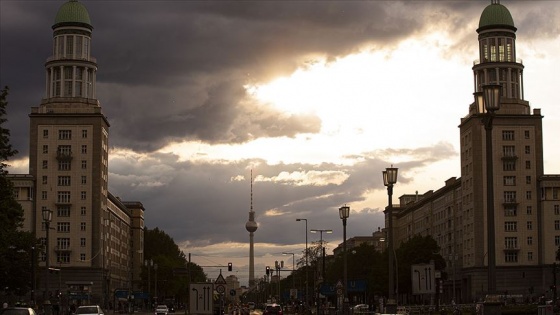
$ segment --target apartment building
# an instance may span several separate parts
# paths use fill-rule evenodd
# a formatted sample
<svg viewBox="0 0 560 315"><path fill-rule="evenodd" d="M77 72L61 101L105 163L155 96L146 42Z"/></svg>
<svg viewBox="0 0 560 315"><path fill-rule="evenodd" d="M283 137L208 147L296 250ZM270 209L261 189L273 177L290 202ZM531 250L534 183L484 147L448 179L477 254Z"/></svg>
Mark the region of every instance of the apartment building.
<svg viewBox="0 0 560 315"><path fill-rule="evenodd" d="M108 191L109 123L96 96L96 83L97 63L91 52L93 27L87 9L76 0L70 0L61 6L54 20L52 56L48 57L45 66L45 96L39 106L30 108L30 129L29 175L9 175L16 188L16 197L24 208L24 229L34 232L44 246L37 253L40 262L35 290L38 304L43 298L62 303L97 303L107 306L116 302L112 293L117 289L140 289L140 271L143 259L144 206L139 201L122 201ZM42 213L48 209L52 213L48 241L46 226ZM59 270L50 274L45 272L47 257L50 266Z"/></svg>
<svg viewBox="0 0 560 315"><path fill-rule="evenodd" d="M479 57L473 64L474 82L474 92L481 92L483 85L496 84L501 86L501 107L495 113L491 133L494 223L496 274L496 291L502 295L525 300L532 297L551 294L548 289L552 283L552 265L555 261L555 253L560 243L560 175L545 175L543 166L542 123L543 117L540 109L532 109L528 101L524 99L523 80L523 64L516 54L516 28L509 10L497 1L493 1L481 13L478 30ZM444 297L450 301L453 297L459 302L469 302L482 298L488 291L488 262L487 203L488 193L486 129L483 120L484 116L473 102L459 124L460 142L461 179L450 178L442 188L419 195L404 195L393 211L395 246L414 235L432 235L440 246L442 256L448 260L447 274L451 275L445 283Z"/></svg>

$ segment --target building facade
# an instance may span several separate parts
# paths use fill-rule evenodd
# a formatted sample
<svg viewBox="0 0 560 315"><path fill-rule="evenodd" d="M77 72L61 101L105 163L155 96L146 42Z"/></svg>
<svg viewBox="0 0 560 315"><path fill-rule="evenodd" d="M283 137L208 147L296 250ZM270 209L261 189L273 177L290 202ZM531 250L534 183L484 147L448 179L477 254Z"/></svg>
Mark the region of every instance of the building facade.
<svg viewBox="0 0 560 315"><path fill-rule="evenodd" d="M516 28L509 10L497 1L493 1L482 12L478 26L479 58L474 63L474 92L481 92L484 85L496 84L501 86L501 107L495 113L492 132L492 164L496 274L496 291L506 297L525 300L544 295L551 295L552 271L556 250L560 244L560 175L545 175L543 166L542 121L541 109L531 109L528 101L524 99L523 82L523 65L516 55ZM393 211L395 246L414 235L432 235L441 247L440 254L448 260L447 269L448 279L445 284L445 297L462 302L470 302L484 297L488 292L487 199L488 187L486 163L486 131L481 114L474 101L468 108L468 112L459 124L460 134L461 179L451 178L439 190L421 195L404 195Z"/></svg>
<svg viewBox="0 0 560 315"><path fill-rule="evenodd" d="M143 252L144 207L140 202L125 202L108 192L109 123L96 97L96 59L90 55L93 29L87 8L76 0L70 0L60 7L53 26L53 55L45 62L45 96L40 105L31 108L30 125L29 175L10 175L16 189L16 195L24 210L24 228L33 232L43 245L38 247L39 271L35 292L39 302L42 297L53 302L82 303L97 303L108 307L117 302L112 292L119 289L139 289L139 283L134 287L134 279L139 279ZM42 215L43 210L53 211L48 235ZM45 272L47 256L54 273Z"/></svg>

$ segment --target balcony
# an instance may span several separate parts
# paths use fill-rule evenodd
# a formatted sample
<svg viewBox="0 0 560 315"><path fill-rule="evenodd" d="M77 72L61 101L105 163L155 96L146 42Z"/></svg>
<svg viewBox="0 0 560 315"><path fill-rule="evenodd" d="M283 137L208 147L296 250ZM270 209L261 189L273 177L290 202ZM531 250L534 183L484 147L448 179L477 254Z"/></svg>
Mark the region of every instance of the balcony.
<svg viewBox="0 0 560 315"><path fill-rule="evenodd" d="M54 251L57 252L70 252L72 251L70 247L71 246L55 246Z"/></svg>
<svg viewBox="0 0 560 315"><path fill-rule="evenodd" d="M56 155L56 159L59 161L70 161L73 159L72 152L70 151L57 151Z"/></svg>
<svg viewBox="0 0 560 315"><path fill-rule="evenodd" d="M516 205L519 203L516 200L516 198L506 198L503 200L503 204L504 206L511 205Z"/></svg>
<svg viewBox="0 0 560 315"><path fill-rule="evenodd" d="M517 160L518 158L518 157L515 152L504 152L501 158L503 160Z"/></svg>

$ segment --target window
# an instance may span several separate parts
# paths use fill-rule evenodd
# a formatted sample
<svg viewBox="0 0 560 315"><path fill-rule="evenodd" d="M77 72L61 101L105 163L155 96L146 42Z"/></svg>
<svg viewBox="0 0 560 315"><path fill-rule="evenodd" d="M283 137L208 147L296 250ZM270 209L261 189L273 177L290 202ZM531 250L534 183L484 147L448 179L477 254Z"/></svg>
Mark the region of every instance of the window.
<svg viewBox="0 0 560 315"><path fill-rule="evenodd" d="M60 252L56 254L57 262L61 264L66 264L70 263L70 252Z"/></svg>
<svg viewBox="0 0 560 315"><path fill-rule="evenodd" d="M515 155L515 146L503 146L503 155L506 157L514 157Z"/></svg>
<svg viewBox="0 0 560 315"><path fill-rule="evenodd" d="M58 176L58 186L70 186L71 184L71 177L69 176Z"/></svg>
<svg viewBox="0 0 560 315"><path fill-rule="evenodd" d="M505 261L508 262L517 262L518 260L518 253L516 252L506 252L505 255Z"/></svg>
<svg viewBox="0 0 560 315"><path fill-rule="evenodd" d="M530 132L529 130L525 130L524 133L525 139L530 139Z"/></svg>
<svg viewBox="0 0 560 315"><path fill-rule="evenodd" d="M57 245L56 245L58 249L69 249L70 247L70 238L57 238Z"/></svg>
<svg viewBox="0 0 560 315"><path fill-rule="evenodd" d="M502 140L515 140L515 132L510 130L506 130L502 131Z"/></svg>
<svg viewBox="0 0 560 315"><path fill-rule="evenodd" d="M68 233L70 232L70 223L68 222L58 222L57 225L57 232L61 232Z"/></svg>
<svg viewBox="0 0 560 315"><path fill-rule="evenodd" d="M528 252L527 255L527 259L528 261L532 261L533 259L533 252Z"/></svg>
<svg viewBox="0 0 560 315"><path fill-rule="evenodd" d="M517 230L517 222L515 221L506 221L505 224L505 231L508 232L513 232Z"/></svg>
<svg viewBox="0 0 560 315"><path fill-rule="evenodd" d="M48 162L47 160L43 160L42 163L42 168L44 169L48 169Z"/></svg>
<svg viewBox="0 0 560 315"><path fill-rule="evenodd" d="M516 202L516 191L504 191L504 202L508 203L512 203Z"/></svg>
<svg viewBox="0 0 560 315"><path fill-rule="evenodd" d="M560 246L560 236L558 235L556 235L555 238L555 246Z"/></svg>
<svg viewBox="0 0 560 315"><path fill-rule="evenodd" d="M526 154L530 154L531 153L531 149L530 146L525 146L525 152Z"/></svg>
<svg viewBox="0 0 560 315"><path fill-rule="evenodd" d="M86 254L82 253L80 255L80 261L85 261L86 259Z"/></svg>
<svg viewBox="0 0 560 315"><path fill-rule="evenodd" d="M81 148L81 152L82 154L86 154L87 152L87 145L82 145Z"/></svg>
<svg viewBox="0 0 560 315"><path fill-rule="evenodd" d="M526 191L526 200L531 200L532 198L532 192L530 191Z"/></svg>
<svg viewBox="0 0 560 315"><path fill-rule="evenodd" d="M81 184L87 184L87 178L84 174L82 177L81 175Z"/></svg>
<svg viewBox="0 0 560 315"><path fill-rule="evenodd" d="M555 220L554 222L555 230L560 230L560 220Z"/></svg>
<svg viewBox="0 0 560 315"><path fill-rule="evenodd" d="M507 186L515 186L516 184L516 176L504 176L503 179L504 185Z"/></svg>
<svg viewBox="0 0 560 315"><path fill-rule="evenodd" d="M80 210L80 212L81 216L85 216L87 211L86 212L86 207L84 206L82 206Z"/></svg>
<svg viewBox="0 0 560 315"><path fill-rule="evenodd" d="M82 138L87 138L87 130L82 130Z"/></svg>
<svg viewBox="0 0 560 315"><path fill-rule="evenodd" d="M560 205L554 205L554 214L556 215L560 215Z"/></svg>
<svg viewBox="0 0 560 315"><path fill-rule="evenodd" d="M532 180L531 181L531 176L526 176L526 184L531 184Z"/></svg>
<svg viewBox="0 0 560 315"><path fill-rule="evenodd" d="M556 200L556 199L560 199L558 198L559 196L559 191L560 189L556 188L553 188L553 194L552 198Z"/></svg>
<svg viewBox="0 0 560 315"><path fill-rule="evenodd" d="M71 165L70 160L62 160L58 161L58 170L61 171L67 171L71 170Z"/></svg>
<svg viewBox="0 0 560 315"><path fill-rule="evenodd" d="M526 211L527 215L532 215L532 206L527 206Z"/></svg>
<svg viewBox="0 0 560 315"><path fill-rule="evenodd" d="M85 222L81 222L80 225L80 230L82 231L86 231L86 224Z"/></svg>
<svg viewBox="0 0 560 315"><path fill-rule="evenodd" d="M68 156L71 155L71 146L69 145L59 145L57 150L57 154L60 155Z"/></svg>
<svg viewBox="0 0 560 315"><path fill-rule="evenodd" d="M86 238L80 238L80 245L81 247L85 247L86 245Z"/></svg>
<svg viewBox="0 0 560 315"><path fill-rule="evenodd" d="M43 138L46 138L44 139L48 138L48 133L49 135L48 130L43 130Z"/></svg>
<svg viewBox="0 0 560 315"><path fill-rule="evenodd" d="M517 237L506 237L505 240L505 248L508 249L517 249Z"/></svg>
<svg viewBox="0 0 560 315"><path fill-rule="evenodd" d="M515 171L516 169L516 165L515 160L504 160L503 163L503 171Z"/></svg>
<svg viewBox="0 0 560 315"><path fill-rule="evenodd" d="M533 245L533 237L529 236L528 238L527 236L527 245Z"/></svg>
<svg viewBox="0 0 560 315"><path fill-rule="evenodd" d="M526 161L525 164L525 168L527 169L531 169L531 161Z"/></svg>
<svg viewBox="0 0 560 315"><path fill-rule="evenodd" d="M70 192L68 191L59 191L57 195L57 202L60 203L69 203L70 201Z"/></svg>
<svg viewBox="0 0 560 315"><path fill-rule="evenodd" d="M527 221L527 230L532 230L532 221Z"/></svg>
<svg viewBox="0 0 560 315"><path fill-rule="evenodd" d="M517 214L517 207L514 205L506 205L504 209L504 215L507 216L516 216Z"/></svg>
<svg viewBox="0 0 560 315"><path fill-rule="evenodd" d="M48 177L46 176L42 176L42 184L47 184L48 182Z"/></svg>
<svg viewBox="0 0 560 315"><path fill-rule="evenodd" d="M47 191L42 191L41 194L42 200L46 200L47 198Z"/></svg>
<svg viewBox="0 0 560 315"><path fill-rule="evenodd" d="M43 149L42 150L43 154L47 154L48 152L48 145L43 145Z"/></svg>
<svg viewBox="0 0 560 315"><path fill-rule="evenodd" d="M87 162L86 160L82 160L81 163L81 168L83 169L87 169Z"/></svg>
<svg viewBox="0 0 560 315"><path fill-rule="evenodd" d="M81 200L85 200L88 198L86 198L87 196L86 191L81 191Z"/></svg>
<svg viewBox="0 0 560 315"><path fill-rule="evenodd" d="M61 205L57 206L57 216L60 217L69 217L70 215L70 207L67 205Z"/></svg>
<svg viewBox="0 0 560 315"><path fill-rule="evenodd" d="M59 140L71 140L71 130L59 130Z"/></svg>

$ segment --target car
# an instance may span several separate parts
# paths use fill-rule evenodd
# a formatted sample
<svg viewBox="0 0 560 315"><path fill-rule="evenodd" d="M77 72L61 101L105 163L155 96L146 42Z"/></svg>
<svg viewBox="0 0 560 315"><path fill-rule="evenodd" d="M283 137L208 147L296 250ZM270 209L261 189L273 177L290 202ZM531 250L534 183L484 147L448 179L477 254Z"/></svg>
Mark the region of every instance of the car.
<svg viewBox="0 0 560 315"><path fill-rule="evenodd" d="M86 306L79 306L76 310L75 314L78 315L104 315L104 312L102 308L98 305L88 305Z"/></svg>
<svg viewBox="0 0 560 315"><path fill-rule="evenodd" d="M369 310L369 305L365 304L358 304L352 307L352 311L354 314L358 313L362 313L370 311Z"/></svg>
<svg viewBox="0 0 560 315"><path fill-rule="evenodd" d="M3 315L37 315L35 311L31 308L25 307L8 307L0 310L0 314Z"/></svg>
<svg viewBox="0 0 560 315"><path fill-rule="evenodd" d="M174 305L170 304L166 306L168 306L168 313L175 313L175 309Z"/></svg>
<svg viewBox="0 0 560 315"><path fill-rule="evenodd" d="M169 311L169 307L168 309L167 305L157 305L157 306L154 313L156 315L168 315Z"/></svg>
<svg viewBox="0 0 560 315"><path fill-rule="evenodd" d="M282 306L274 303L275 304L268 304L266 305L264 310L263 311L263 315L283 315L283 313Z"/></svg>

